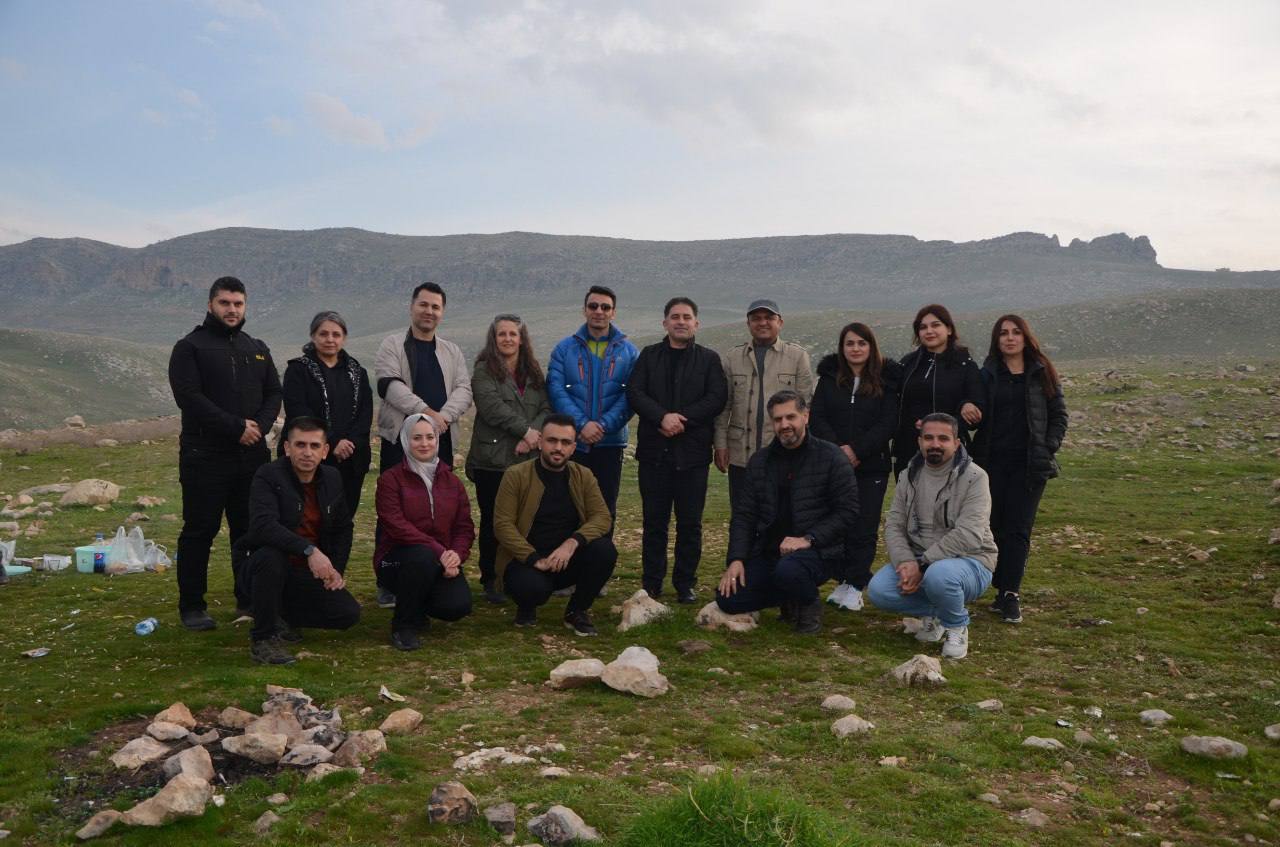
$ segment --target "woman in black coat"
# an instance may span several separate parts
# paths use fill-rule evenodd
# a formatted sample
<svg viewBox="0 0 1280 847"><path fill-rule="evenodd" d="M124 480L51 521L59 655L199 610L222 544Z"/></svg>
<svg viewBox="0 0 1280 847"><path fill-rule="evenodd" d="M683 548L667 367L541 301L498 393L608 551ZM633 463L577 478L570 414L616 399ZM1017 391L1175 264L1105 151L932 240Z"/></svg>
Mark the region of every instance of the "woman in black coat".
<svg viewBox="0 0 1280 847"><path fill-rule="evenodd" d="M1032 529L1047 480L1059 474L1055 455L1067 431L1068 415L1058 374L1023 318L1012 314L999 317L993 328L989 352L981 371L986 394L985 415L974 442L974 459L988 472L992 503L991 526L999 551L993 582L998 594L990 608L1008 623L1022 621L1019 594L1027 560Z"/></svg>
<svg viewBox="0 0 1280 847"><path fill-rule="evenodd" d="M373 412L372 392L366 370L343 349L348 334L345 320L336 311L322 311L313 318L310 328L311 341L302 348L302 355L288 361L282 384L283 398L286 421L299 416L310 416L325 421L328 427L329 451L324 463L336 466L341 474L349 511L354 518L360 500L363 483L371 462L370 432Z"/></svg>
<svg viewBox="0 0 1280 847"><path fill-rule="evenodd" d="M838 585L827 601L849 610L860 610L863 605L862 592L870 579L887 482L891 470L889 446L897 418L897 386L901 366L882 357L873 331L863 323L853 322L842 328L836 353L825 356L817 366L818 380L811 406L810 429L814 436L837 444L854 469L858 487L859 513L857 523L847 537Z"/></svg>
<svg viewBox="0 0 1280 847"><path fill-rule="evenodd" d="M968 430L981 422L984 394L979 368L969 355L968 349L960 344L954 321L945 306L930 303L919 310L913 322L914 343L919 346L901 359L903 373L898 395L899 407L893 447L895 475L900 474L918 451L917 439L920 419L932 412L945 412L961 421L961 441L968 446Z"/></svg>

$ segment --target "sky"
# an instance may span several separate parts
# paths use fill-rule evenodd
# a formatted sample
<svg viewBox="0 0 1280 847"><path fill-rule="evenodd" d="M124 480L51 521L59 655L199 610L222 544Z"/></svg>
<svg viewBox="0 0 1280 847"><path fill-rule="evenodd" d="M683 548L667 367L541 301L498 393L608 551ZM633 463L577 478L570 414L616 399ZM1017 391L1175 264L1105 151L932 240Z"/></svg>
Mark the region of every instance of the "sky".
<svg viewBox="0 0 1280 847"><path fill-rule="evenodd" d="M1280 270L1280 3L1262 2L901 2L709 0L404 2L220 0L0 0L0 243L76 235L134 247L224 225L301 229L344 226L415 235L524 231L672 240L820 233L892 233L962 242L1026 230L1086 239L1118 231L1150 237L1165 267Z"/></svg>

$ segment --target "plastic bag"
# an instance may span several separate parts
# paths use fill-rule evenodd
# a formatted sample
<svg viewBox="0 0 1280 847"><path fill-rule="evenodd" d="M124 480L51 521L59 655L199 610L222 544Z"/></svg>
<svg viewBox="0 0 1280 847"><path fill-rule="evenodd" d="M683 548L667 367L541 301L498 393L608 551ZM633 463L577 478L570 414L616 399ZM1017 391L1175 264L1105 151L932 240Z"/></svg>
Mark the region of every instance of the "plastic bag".
<svg viewBox="0 0 1280 847"><path fill-rule="evenodd" d="M0 542L0 567L9 564L14 558L16 547L16 539L13 540Z"/></svg>
<svg viewBox="0 0 1280 847"><path fill-rule="evenodd" d="M152 541L146 541L144 550L143 561L144 567L148 570L163 570L172 565L172 561L167 555L167 548Z"/></svg>
<svg viewBox="0 0 1280 847"><path fill-rule="evenodd" d="M137 527L127 533L122 525L118 529L113 541L109 544L106 557L108 567L117 572L135 573L144 570L145 541L141 529Z"/></svg>

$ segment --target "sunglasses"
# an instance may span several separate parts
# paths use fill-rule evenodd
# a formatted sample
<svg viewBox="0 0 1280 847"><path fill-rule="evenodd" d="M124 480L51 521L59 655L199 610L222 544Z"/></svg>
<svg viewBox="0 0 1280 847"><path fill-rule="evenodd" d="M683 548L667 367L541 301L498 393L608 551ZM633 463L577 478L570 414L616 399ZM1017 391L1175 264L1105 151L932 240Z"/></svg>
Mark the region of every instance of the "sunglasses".
<svg viewBox="0 0 1280 847"><path fill-rule="evenodd" d="M610 303L594 302L587 303L584 307L590 311L598 311L609 312L613 310L614 306Z"/></svg>

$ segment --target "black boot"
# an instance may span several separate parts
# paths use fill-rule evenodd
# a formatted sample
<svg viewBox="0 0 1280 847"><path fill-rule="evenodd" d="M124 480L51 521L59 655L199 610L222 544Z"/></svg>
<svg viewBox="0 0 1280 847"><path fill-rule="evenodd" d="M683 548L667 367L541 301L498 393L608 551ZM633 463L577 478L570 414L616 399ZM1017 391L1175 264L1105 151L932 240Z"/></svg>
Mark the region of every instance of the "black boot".
<svg viewBox="0 0 1280 847"><path fill-rule="evenodd" d="M779 609L779 622L794 624L797 618L798 603L788 600L781 603Z"/></svg>
<svg viewBox="0 0 1280 847"><path fill-rule="evenodd" d="M797 634L812 635L822 631L822 602L820 598L808 604L797 605L797 609L794 630Z"/></svg>
<svg viewBox="0 0 1280 847"><path fill-rule="evenodd" d="M495 580L482 581L482 586L485 597L488 602L495 605L501 605L507 602L506 597L497 589Z"/></svg>

